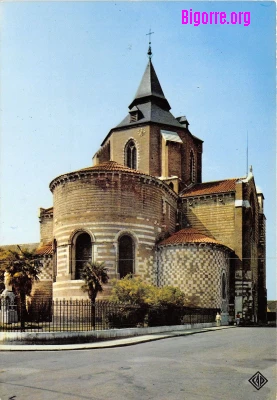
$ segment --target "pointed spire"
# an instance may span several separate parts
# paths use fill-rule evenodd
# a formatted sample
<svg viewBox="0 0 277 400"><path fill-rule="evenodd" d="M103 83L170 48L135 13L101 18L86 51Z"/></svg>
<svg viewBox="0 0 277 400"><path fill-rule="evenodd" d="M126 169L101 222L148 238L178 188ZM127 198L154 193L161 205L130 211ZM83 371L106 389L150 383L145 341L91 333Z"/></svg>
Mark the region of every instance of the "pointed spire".
<svg viewBox="0 0 277 400"><path fill-rule="evenodd" d="M135 105L144 103L150 101L154 102L160 106L160 107L168 112L171 108L164 94L159 81L152 63L151 58L150 58L139 86L134 99L128 108L131 109Z"/></svg>

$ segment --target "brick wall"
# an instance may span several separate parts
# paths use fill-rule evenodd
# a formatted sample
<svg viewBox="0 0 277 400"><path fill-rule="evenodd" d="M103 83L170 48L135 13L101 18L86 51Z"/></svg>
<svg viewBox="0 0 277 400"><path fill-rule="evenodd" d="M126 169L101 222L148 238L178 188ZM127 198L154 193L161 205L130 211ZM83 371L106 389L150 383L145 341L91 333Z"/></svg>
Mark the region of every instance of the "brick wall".
<svg viewBox="0 0 277 400"><path fill-rule="evenodd" d="M40 213L39 217L40 227L40 244L46 244L52 241L53 235L53 211L47 213L47 209L40 208Z"/></svg>
<svg viewBox="0 0 277 400"><path fill-rule="evenodd" d="M181 146L183 146L179 143L172 142L168 142L167 147L168 145L168 158L169 162L168 167L168 176L176 176L181 177Z"/></svg>
<svg viewBox="0 0 277 400"><path fill-rule="evenodd" d="M136 145L137 151L137 169L145 173L149 174L149 142L150 126L144 126L140 127L132 128L125 130L113 132L110 138L110 148L111 160L123 165L126 165L125 160L125 147L129 140L133 139Z"/></svg>
<svg viewBox="0 0 277 400"><path fill-rule="evenodd" d="M163 151L161 130L167 130L178 133L183 142L181 145L173 142L168 142L166 152L168 176L172 175L176 175L181 178L184 184L190 184L190 159L189 155L191 150L193 150L195 157L196 181L201 183L202 165L201 159L202 157L202 144L191 135L188 130L184 130L164 125L151 124L127 128L113 132L105 144L98 152L98 158L94 157L94 165L103 161L107 161L109 156L112 160L124 165L125 163L125 156L124 152L126 144L129 139L134 139L137 148L138 160L137 169L145 173L158 177L163 175L162 166Z"/></svg>
<svg viewBox="0 0 277 400"><path fill-rule="evenodd" d="M156 279L154 262L155 244L163 232L174 232L176 223L177 195L170 190L167 185L157 179L138 174L111 172L98 172L94 171L86 176L67 174L67 179L61 179L54 189L54 237L57 241L57 275L54 284L54 298L79 298L88 296L81 291L82 281L72 280L72 255L74 251L74 235L81 231L85 231L91 235L93 246L93 260L99 262L105 261L110 277L118 277L118 239L121 234L126 233L133 237L135 248L135 273L141 275L144 280L154 283Z"/></svg>
<svg viewBox="0 0 277 400"><path fill-rule="evenodd" d="M234 194L227 194L225 195L209 195L198 197L183 199L181 204L182 220L181 224L183 228L187 227L188 225L198 230L202 233L217 240L232 249L235 249L236 245L235 228L235 199Z"/></svg>

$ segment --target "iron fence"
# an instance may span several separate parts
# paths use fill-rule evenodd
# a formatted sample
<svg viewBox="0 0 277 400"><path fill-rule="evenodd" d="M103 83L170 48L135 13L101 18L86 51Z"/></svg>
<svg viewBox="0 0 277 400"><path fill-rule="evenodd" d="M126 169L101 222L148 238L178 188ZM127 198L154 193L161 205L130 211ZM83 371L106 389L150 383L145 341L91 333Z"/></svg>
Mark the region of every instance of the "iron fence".
<svg viewBox="0 0 277 400"><path fill-rule="evenodd" d="M58 332L102 330L106 329L155 326L176 325L214 322L216 314L220 309L202 308L195 308L171 306L159 306L137 305L116 303L107 301L98 301L94 304L88 300L37 301L23 307L19 305L13 305L2 300L0 306L0 331Z"/></svg>

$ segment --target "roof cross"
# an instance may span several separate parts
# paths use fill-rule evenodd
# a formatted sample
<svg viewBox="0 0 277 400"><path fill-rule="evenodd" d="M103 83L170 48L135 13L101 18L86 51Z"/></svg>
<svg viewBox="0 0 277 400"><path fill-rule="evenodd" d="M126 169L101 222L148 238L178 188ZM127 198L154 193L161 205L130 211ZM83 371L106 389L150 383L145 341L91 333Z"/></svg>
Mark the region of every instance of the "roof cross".
<svg viewBox="0 0 277 400"><path fill-rule="evenodd" d="M150 60L152 56L151 43L151 34L154 34L154 32L151 32L151 28L150 27L149 31L150 32L145 35L149 35L149 44L148 53L147 53L149 57Z"/></svg>

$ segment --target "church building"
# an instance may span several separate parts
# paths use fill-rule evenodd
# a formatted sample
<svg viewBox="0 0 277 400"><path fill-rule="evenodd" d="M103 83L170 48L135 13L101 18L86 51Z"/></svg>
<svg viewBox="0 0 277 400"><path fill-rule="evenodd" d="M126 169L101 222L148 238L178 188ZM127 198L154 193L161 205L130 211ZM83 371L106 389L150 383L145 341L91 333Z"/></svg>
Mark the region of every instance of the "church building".
<svg viewBox="0 0 277 400"><path fill-rule="evenodd" d="M247 176L202 183L202 163L203 141L191 133L188 120L185 116L174 117L170 111L171 107L163 91L153 65L149 48L149 60L136 93L126 112L126 118L110 130L93 158L92 166L58 176L50 182L50 189L53 194L53 207L46 209L41 208L39 216L41 237L37 253L41 255L44 265L43 274L39 283L34 287L34 296L42 293L55 299L77 299L88 298L81 288L84 282L80 278L80 271L84 261L105 262L110 277L119 279L130 273L138 275L147 282L160 286L171 285L180 288L185 294L188 306L197 307L220 308L222 313L222 322L226 324L235 318L236 313L253 322L265 320L266 311L265 220L263 208L264 197L256 188L252 167ZM101 296L107 298L110 292L109 283Z"/></svg>

